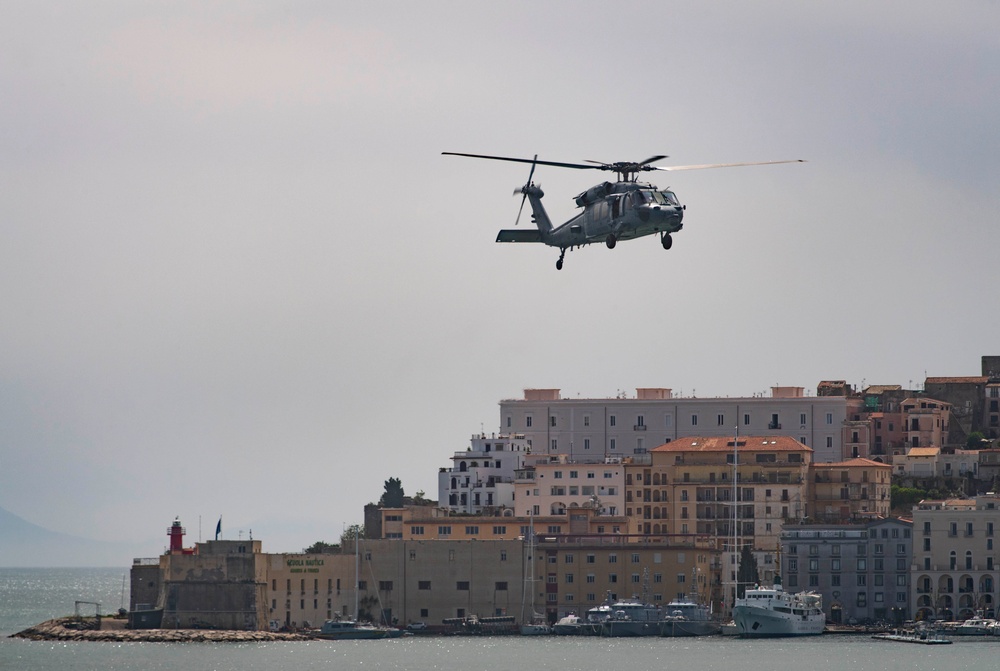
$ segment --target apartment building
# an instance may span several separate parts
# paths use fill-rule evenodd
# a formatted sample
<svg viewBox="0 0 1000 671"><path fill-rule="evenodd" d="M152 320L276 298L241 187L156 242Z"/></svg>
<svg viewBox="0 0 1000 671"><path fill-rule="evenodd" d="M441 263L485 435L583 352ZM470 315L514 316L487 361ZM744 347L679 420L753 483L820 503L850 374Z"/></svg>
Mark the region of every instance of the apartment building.
<svg viewBox="0 0 1000 671"><path fill-rule="evenodd" d="M709 538L690 536L653 539L620 537L541 537L536 538L533 557L534 603L539 610L543 607L550 623L571 611L583 616L586 610L608 601L635 597L656 605L666 605L673 598L694 593L717 609L722 608L719 552Z"/></svg>
<svg viewBox="0 0 1000 671"><path fill-rule="evenodd" d="M533 527L535 534L561 535L623 534L627 531L628 521L624 516L603 514L600 510L589 506L567 507L557 514L535 515L529 511L527 515L515 515L512 509L504 510L502 514L484 515L455 514L441 508L413 507L390 509L382 509L384 538L400 540L513 540L527 537Z"/></svg>
<svg viewBox="0 0 1000 671"><path fill-rule="evenodd" d="M863 518L888 517L891 509L891 485L892 465L856 457L842 462L812 464L812 484L809 509L813 519L822 522L849 521Z"/></svg>
<svg viewBox="0 0 1000 671"><path fill-rule="evenodd" d="M591 508L603 515L616 516L623 514L625 469L622 458L608 458L599 463L575 463L570 461L568 455L534 455L528 458L523 468L516 471L515 486L516 513L521 516L540 515L560 516L579 508Z"/></svg>
<svg viewBox="0 0 1000 671"><path fill-rule="evenodd" d="M996 533L1000 525L1000 499L993 493L969 499L922 501L913 508L913 527L916 540L913 551L911 597L916 618L954 620L968 619L980 610L987 617L995 617L998 599Z"/></svg>
<svg viewBox="0 0 1000 671"><path fill-rule="evenodd" d="M531 447L522 434L479 434L472 436L469 448L453 453L451 467L439 469L438 480L438 500L441 507L453 512L476 514L486 511L513 508L515 472L522 467Z"/></svg>
<svg viewBox="0 0 1000 671"><path fill-rule="evenodd" d="M563 399L559 389L525 389L524 398L500 401L501 430L524 435L534 453L565 454L577 462L601 462L608 458L632 457L642 459L654 448L684 436L727 437L736 434L781 436L791 438L814 449L814 461L840 461L844 459L842 427L847 417L848 398L841 396L805 396L802 387L772 387L769 396L730 398L675 397L669 388L639 388L634 397L619 396L605 399Z"/></svg>
<svg viewBox="0 0 1000 671"><path fill-rule="evenodd" d="M786 591L808 590L821 594L828 621L836 623L883 621L901 624L912 617L910 606L910 565L912 554L912 521L899 519L875 519L868 522L841 524L806 523L786 525L781 534L781 570Z"/></svg>

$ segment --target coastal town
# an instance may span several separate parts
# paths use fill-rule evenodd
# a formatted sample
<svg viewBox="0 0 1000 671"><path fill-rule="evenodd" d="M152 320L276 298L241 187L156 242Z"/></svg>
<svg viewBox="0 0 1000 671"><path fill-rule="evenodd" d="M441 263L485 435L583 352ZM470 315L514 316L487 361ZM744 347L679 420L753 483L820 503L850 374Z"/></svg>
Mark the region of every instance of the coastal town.
<svg viewBox="0 0 1000 671"><path fill-rule="evenodd" d="M750 635L816 634L848 626L899 627L912 622L959 623L980 619L983 633L992 633L1000 587L994 538L1000 523L1000 448L1000 356L982 356L979 376L928 377L917 390L887 383L857 389L841 380L820 381L815 390L775 386L767 393L745 398L703 398L675 395L669 388L645 388L603 399L563 398L559 389L526 389L523 398L500 400L499 432L477 434L438 471L438 500L404 495L400 480L389 476L381 501L365 506L363 521L334 544L319 543L303 552L265 552L262 539L210 540L186 548L180 519L168 526L169 548L161 557L135 559L131 571L130 628L299 631L335 629L369 620L373 629L429 633L586 633L612 635L678 635L677 621L712 621L702 632ZM771 611L796 609L796 618L820 623L801 631L770 630L764 618L740 615L766 604Z"/></svg>

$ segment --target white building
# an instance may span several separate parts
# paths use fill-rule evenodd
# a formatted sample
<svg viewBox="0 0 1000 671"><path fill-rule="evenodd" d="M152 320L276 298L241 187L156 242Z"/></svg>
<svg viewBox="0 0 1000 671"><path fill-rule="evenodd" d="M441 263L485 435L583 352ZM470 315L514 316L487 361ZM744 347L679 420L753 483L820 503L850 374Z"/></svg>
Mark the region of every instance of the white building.
<svg viewBox="0 0 1000 671"><path fill-rule="evenodd" d="M559 389L525 389L524 398L500 401L501 430L523 434L532 450L540 454L566 454L571 460L579 462L602 462L608 458L637 457L640 461L651 449L682 437L696 436L707 437L731 436L738 430L739 434L788 436L812 448L815 462L835 462L844 459L842 428L847 419L847 398L843 396L805 397L802 387L771 387L771 397L714 398L674 397L670 388L639 388L634 398L621 397L601 399L562 399Z"/></svg>
<svg viewBox="0 0 1000 671"><path fill-rule="evenodd" d="M514 504L514 482L515 472L521 469L530 450L528 442L524 436L519 434L495 434L489 437L483 434L472 436L470 446L467 450L454 453L452 467L439 469L438 506L459 513L479 514L487 509L512 509Z"/></svg>

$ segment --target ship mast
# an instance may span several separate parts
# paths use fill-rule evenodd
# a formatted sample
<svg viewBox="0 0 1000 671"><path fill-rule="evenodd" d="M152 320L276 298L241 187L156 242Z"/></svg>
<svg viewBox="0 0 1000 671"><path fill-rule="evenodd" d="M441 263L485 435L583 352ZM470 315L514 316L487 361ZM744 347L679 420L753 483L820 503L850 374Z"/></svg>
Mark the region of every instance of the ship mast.
<svg viewBox="0 0 1000 671"><path fill-rule="evenodd" d="M738 450L739 430L737 421L733 446L732 498L732 548L733 592L732 606L735 606L735 602L738 595L739 577L739 571L737 547L739 542L738 521L739 520L737 499L738 495Z"/></svg>

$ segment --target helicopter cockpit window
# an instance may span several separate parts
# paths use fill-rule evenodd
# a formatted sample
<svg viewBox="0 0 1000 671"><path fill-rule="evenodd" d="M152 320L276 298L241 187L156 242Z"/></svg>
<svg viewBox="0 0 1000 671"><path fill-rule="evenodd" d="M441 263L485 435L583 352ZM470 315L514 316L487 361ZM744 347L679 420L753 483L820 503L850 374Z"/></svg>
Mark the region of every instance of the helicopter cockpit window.
<svg viewBox="0 0 1000 671"><path fill-rule="evenodd" d="M674 193L669 191L665 191L657 195L661 195L665 203L671 205L678 205L679 203Z"/></svg>

